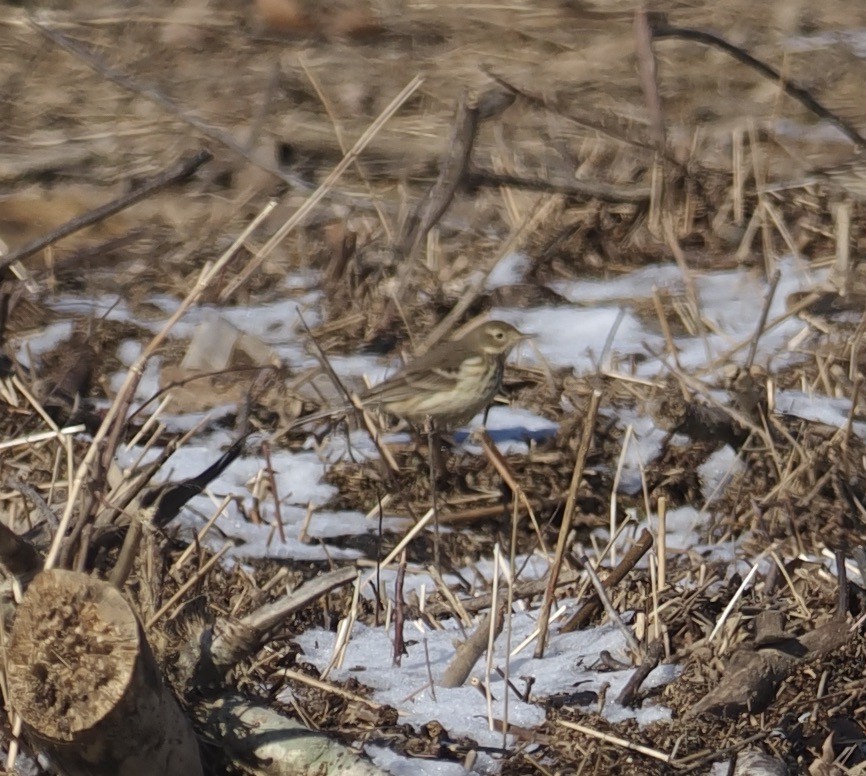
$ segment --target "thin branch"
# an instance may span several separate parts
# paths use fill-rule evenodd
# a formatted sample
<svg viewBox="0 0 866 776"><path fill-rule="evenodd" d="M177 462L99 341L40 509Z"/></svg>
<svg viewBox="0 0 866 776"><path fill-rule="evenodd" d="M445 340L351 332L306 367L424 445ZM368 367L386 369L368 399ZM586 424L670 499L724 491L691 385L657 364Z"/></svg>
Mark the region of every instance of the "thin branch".
<svg viewBox="0 0 866 776"><path fill-rule="evenodd" d="M866 148L866 139L850 124L820 103L808 90L786 77L770 66L756 58L743 49L710 32L688 28L682 28L669 25L664 14L654 13L649 15L649 22L654 40L674 38L696 42L722 50L740 62L754 69L768 79L776 83L789 95L818 116L833 124L854 143L861 148Z"/></svg>
<svg viewBox="0 0 866 776"><path fill-rule="evenodd" d="M158 174L134 190L91 211L71 219L59 227L0 258L0 273L15 262L28 257L70 235L120 212L147 198L159 190L189 177L214 157L208 150L201 150L192 155L185 157L171 167Z"/></svg>
<svg viewBox="0 0 866 776"><path fill-rule="evenodd" d="M618 584L647 552L653 544L653 538L651 532L645 529L639 538L625 554L615 568L612 569L603 582L603 586L608 590ZM601 610L601 602L594 596L588 600L581 607L563 626L560 630L561 633L567 633L584 627Z"/></svg>
<svg viewBox="0 0 866 776"><path fill-rule="evenodd" d="M586 556L582 556L580 559L581 564L588 575L605 610L613 622L622 633L627 641L629 647L635 655L641 655L641 648L633 633L623 622L618 613L613 606L598 575Z"/></svg>
<svg viewBox="0 0 866 776"><path fill-rule="evenodd" d="M447 688L454 688L462 686L471 672L475 664L482 654L488 650L491 631L495 636L500 633L504 622L504 609L498 608L489 612L479 623L471 635L458 648L451 662L445 670L440 681L440 686Z"/></svg>
<svg viewBox="0 0 866 776"><path fill-rule="evenodd" d="M514 100L513 94L496 87L474 98L463 96L459 100L451 135L436 181L417 205L415 211L405 224L397 244L398 250L405 256L411 257L431 229L441 218L448 208L460 184L465 178L479 127L482 121L497 115L507 108Z"/></svg>
<svg viewBox="0 0 866 776"><path fill-rule="evenodd" d="M591 395L578 450L558 538L555 556L548 578L548 583L538 618L539 632L534 657L539 658L543 657L546 644L554 592L562 566L566 542L570 533L572 521L576 506L576 498L592 439L595 422L601 398L601 392L595 389Z"/></svg>

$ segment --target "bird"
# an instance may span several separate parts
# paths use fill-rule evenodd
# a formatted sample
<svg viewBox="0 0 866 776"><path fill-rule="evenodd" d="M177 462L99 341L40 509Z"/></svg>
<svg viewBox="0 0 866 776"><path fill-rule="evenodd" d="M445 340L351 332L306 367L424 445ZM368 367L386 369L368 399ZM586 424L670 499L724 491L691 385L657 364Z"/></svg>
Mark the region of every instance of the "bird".
<svg viewBox="0 0 866 776"><path fill-rule="evenodd" d="M416 425L430 421L436 429L449 429L461 426L492 403L501 386L506 359L516 345L529 337L508 323L493 320L476 326L459 339L439 344L388 379L364 391L358 398L362 407L380 410Z"/></svg>
<svg viewBox="0 0 866 776"><path fill-rule="evenodd" d="M386 380L365 390L357 396L358 404L347 404L337 409L300 418L298 422L303 424L349 411L358 406L364 409L378 410L418 426L428 425L438 431L448 431L460 427L491 404L500 388L507 357L517 344L534 336L525 334L506 322L495 320L479 324L458 339L440 343Z"/></svg>

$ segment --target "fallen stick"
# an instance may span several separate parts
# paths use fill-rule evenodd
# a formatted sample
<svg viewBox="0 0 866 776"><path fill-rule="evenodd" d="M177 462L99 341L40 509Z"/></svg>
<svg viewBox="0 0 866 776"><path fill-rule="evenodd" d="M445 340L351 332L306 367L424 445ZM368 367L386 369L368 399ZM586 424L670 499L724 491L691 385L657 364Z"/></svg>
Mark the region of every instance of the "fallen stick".
<svg viewBox="0 0 866 776"><path fill-rule="evenodd" d="M239 696L230 695L196 711L202 727L208 729L233 761L243 766L243 772L264 776L386 776L386 772L363 759L348 747L319 732L309 730L301 724L265 706L252 703Z"/></svg>
<svg viewBox="0 0 866 776"><path fill-rule="evenodd" d="M641 663L636 669L631 676L617 699L617 703L624 707L630 707L634 705L636 695L642 684L659 663L664 654L664 645L662 641L657 639L652 642L647 649Z"/></svg>
<svg viewBox="0 0 866 776"><path fill-rule="evenodd" d="M624 556L620 562L608 575L602 582L604 588L609 589L621 581L652 546L653 542L652 534L645 528L641 535ZM560 630L561 633L567 633L584 627L600 612L602 605L597 595L593 595L563 626Z"/></svg>
<svg viewBox="0 0 866 776"><path fill-rule="evenodd" d="M397 248L403 255L411 257L431 229L444 215L468 169L479 126L482 122L498 115L514 102L514 95L499 88L493 88L474 98L460 97L451 136L446 153L441 162L438 178L417 205L415 211L407 221L397 242Z"/></svg>
<svg viewBox="0 0 866 776"><path fill-rule="evenodd" d="M353 582L358 576L358 571L350 566L329 572L310 580L277 601L262 606L241 619L221 618L215 623L213 640L208 639L210 659L217 672L222 675L259 649L269 632L292 613L301 609L338 588Z"/></svg>
<svg viewBox="0 0 866 776"><path fill-rule="evenodd" d="M490 612L483 618L470 636L460 646L451 662L446 669L439 683L443 688L454 688L462 686L471 672L475 664L488 647L489 637L493 612ZM504 620L504 613L501 608L496 611L496 621L494 625L494 632L496 636L501 632Z"/></svg>

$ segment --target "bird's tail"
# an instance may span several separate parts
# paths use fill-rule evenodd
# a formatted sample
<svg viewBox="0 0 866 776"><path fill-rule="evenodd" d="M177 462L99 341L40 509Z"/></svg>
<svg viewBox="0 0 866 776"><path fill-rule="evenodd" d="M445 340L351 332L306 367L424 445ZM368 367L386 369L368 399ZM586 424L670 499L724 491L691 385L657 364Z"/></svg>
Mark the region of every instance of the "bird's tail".
<svg viewBox="0 0 866 776"><path fill-rule="evenodd" d="M324 420L337 420L355 411L361 411L361 407L353 403L348 402L340 406L333 408L328 408L299 417L290 422L289 425L279 430L272 435L269 440L272 443L276 442L284 437L293 430Z"/></svg>

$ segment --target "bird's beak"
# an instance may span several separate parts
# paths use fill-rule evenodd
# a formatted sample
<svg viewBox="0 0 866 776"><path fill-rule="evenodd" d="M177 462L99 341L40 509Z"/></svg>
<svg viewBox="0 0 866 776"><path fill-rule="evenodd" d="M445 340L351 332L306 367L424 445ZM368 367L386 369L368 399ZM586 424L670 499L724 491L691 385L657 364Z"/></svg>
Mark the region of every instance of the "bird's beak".
<svg viewBox="0 0 866 776"><path fill-rule="evenodd" d="M521 332L521 335L519 341L525 341L535 339L539 336L537 333L525 333Z"/></svg>

